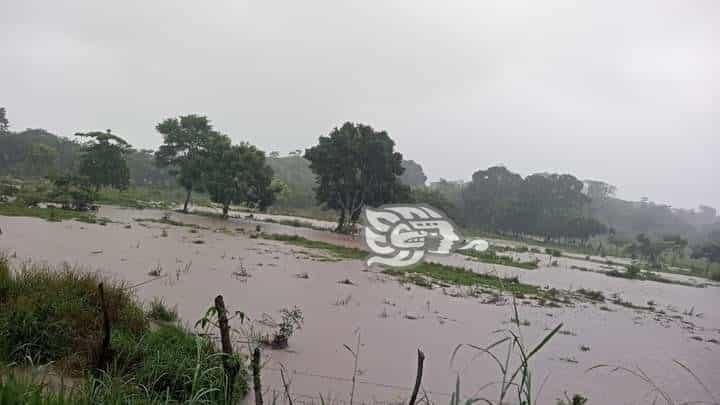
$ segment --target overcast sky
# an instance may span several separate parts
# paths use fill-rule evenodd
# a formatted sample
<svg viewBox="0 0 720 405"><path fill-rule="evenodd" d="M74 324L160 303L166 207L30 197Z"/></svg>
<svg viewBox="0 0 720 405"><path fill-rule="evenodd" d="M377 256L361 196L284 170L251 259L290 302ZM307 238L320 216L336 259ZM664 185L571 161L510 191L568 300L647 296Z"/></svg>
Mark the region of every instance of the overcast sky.
<svg viewBox="0 0 720 405"><path fill-rule="evenodd" d="M207 114L217 128L238 141L248 141L270 152L304 149L344 121L362 122L388 131L405 157L420 162L431 179L469 179L473 171L500 163L523 175L544 171L570 173L582 179L601 179L617 186L620 198L637 199L643 196L679 207L695 207L702 202L720 208L720 2L716 0L474 1L242 1L62 1L0 0L0 106L6 106L13 130L40 126L60 135L109 128L137 147L155 148L161 141L153 126L163 118L192 113Z"/></svg>

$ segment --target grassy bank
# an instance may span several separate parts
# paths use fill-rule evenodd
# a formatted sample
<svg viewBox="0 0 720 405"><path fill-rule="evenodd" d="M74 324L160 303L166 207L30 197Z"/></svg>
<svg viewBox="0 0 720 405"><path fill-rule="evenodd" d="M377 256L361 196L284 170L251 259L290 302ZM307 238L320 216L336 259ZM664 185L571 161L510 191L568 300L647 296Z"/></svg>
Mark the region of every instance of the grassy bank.
<svg viewBox="0 0 720 405"><path fill-rule="evenodd" d="M97 222L96 216L91 213L60 209L61 208L50 208L28 207L22 205L10 203L4 204L0 202L0 216L10 216L33 217L41 218L50 221L58 221L75 219L84 222L93 223Z"/></svg>
<svg viewBox="0 0 720 405"><path fill-rule="evenodd" d="M341 246L320 241L310 240L300 236L295 235L269 234L261 233L260 236L264 239L279 241L302 247L323 250L335 256L346 259L363 259L368 256L368 252L360 249Z"/></svg>
<svg viewBox="0 0 720 405"><path fill-rule="evenodd" d="M498 255L494 250L490 249L489 250L482 252L471 250L458 250L457 253L467 256L473 260L485 263L501 265L520 268L528 270L537 269L538 267L537 261L519 261L510 256Z"/></svg>
<svg viewBox="0 0 720 405"><path fill-rule="evenodd" d="M538 287L522 283L516 277L508 278L502 278L497 276L473 272L463 268L444 265L436 263L421 262L419 264L400 269L392 268L383 270L384 274L403 277L410 275L420 275L445 284L467 286L480 286L502 291L510 292L514 294L539 294L542 290Z"/></svg>
<svg viewBox="0 0 720 405"><path fill-rule="evenodd" d="M54 268L27 263L12 271L5 256L0 256L0 364L5 364L0 373L0 403L40 403L44 404L79 403L169 403L200 402L225 403L228 385L222 365L224 355L218 353L210 342L175 324L163 322L152 327L151 315L173 313L166 309L159 311L157 302L147 313L122 284L111 283L92 273L84 273L70 267ZM48 364L61 375L78 377L83 382L60 392L43 389L33 382L15 378L15 367ZM102 350L104 337L103 304L97 285L104 282L104 303L111 329L109 350ZM241 367L240 378L232 382L236 398L247 392L245 368ZM245 361L237 356L236 361Z"/></svg>

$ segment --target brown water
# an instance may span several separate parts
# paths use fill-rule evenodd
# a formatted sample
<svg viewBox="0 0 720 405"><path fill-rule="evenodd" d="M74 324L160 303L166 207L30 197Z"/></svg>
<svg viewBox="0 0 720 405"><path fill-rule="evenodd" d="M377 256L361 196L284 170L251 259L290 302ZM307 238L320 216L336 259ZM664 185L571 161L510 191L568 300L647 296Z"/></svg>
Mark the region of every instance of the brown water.
<svg viewBox="0 0 720 405"><path fill-rule="evenodd" d="M317 401L320 394L339 403L349 398L354 359L342 344L354 347L359 332L361 344L356 402L407 400L415 375L416 351L420 346L426 355L424 387L434 402L446 402L459 371L465 396L499 377L493 361L462 350L451 367L450 356L459 343L486 345L500 338L495 331L507 327L512 314L512 306L482 304L479 299L450 297L441 290L400 285L396 280L366 269L361 261L322 262L305 253L308 249L267 240L250 238L236 229L253 230L258 223L248 220L225 220L172 213L174 219L207 227L191 234L188 228L136 222L132 218L160 218L162 210L131 210L103 207L100 215L132 225L128 230L120 222L102 226L69 221L53 223L38 219L0 217L0 249L17 254L17 260L29 258L54 264L64 261L97 269L134 285L149 280L148 272L159 264L169 276L135 288L139 299L158 297L177 307L183 320L190 326L206 312L216 294L223 294L229 309L242 310L257 320L264 312L277 318L279 308L299 306L305 315L305 326L292 337L289 350L263 352L269 361L262 374L266 390L281 390L278 369L281 362L291 372L291 391L301 399ZM543 268L530 271L467 261L462 256L435 257L431 260L504 275L517 274L522 282L564 289L589 288L617 294L638 305L653 299L669 316L662 317L648 311L636 311L607 303L612 312L600 310L598 305L579 303L573 307L553 308L520 304L520 318L531 323L521 329L525 340L531 346L562 321L568 334L557 335L533 360L535 390L545 381L538 403L554 403L565 391L582 393L591 398L591 404L650 404L649 388L637 379L605 370L585 371L599 363L640 367L660 386L678 400L711 400L698 383L672 361L677 359L691 368L716 395L720 397L720 345L707 341L720 338L720 317L713 311L720 302L720 287L697 288L614 278L599 274L568 269L572 264L602 270L602 265L569 258L559 258L557 267L546 267L550 257L538 254ZM357 240L315 230L261 222L265 232L299 234L310 238L357 246ZM480 392L494 400L496 386ZM251 277L240 278L232 273L245 268ZM357 285L338 284L347 277ZM306 271L308 280L295 277ZM580 345L589 346L590 351L580 351ZM167 229L168 237L161 237L162 229Z"/></svg>

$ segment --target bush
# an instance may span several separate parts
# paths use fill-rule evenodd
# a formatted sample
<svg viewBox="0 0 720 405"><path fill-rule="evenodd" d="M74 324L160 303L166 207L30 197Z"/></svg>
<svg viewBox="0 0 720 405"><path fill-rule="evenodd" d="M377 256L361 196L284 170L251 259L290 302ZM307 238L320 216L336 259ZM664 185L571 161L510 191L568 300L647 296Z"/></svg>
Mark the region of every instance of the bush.
<svg viewBox="0 0 720 405"><path fill-rule="evenodd" d="M550 255L554 257L562 257L563 254L561 250L550 248L546 248L545 251L545 253Z"/></svg>
<svg viewBox="0 0 720 405"><path fill-rule="evenodd" d="M71 175L63 175L52 179L55 189L50 196L51 199L62 204L64 208L82 211L86 211L91 209L93 201L97 200L98 195L86 177Z"/></svg>

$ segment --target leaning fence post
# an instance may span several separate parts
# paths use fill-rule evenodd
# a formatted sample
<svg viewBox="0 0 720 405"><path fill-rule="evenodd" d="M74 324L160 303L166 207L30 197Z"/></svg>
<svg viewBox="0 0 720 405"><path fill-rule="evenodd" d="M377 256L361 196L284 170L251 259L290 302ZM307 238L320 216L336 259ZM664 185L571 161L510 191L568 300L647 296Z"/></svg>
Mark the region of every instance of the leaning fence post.
<svg viewBox="0 0 720 405"><path fill-rule="evenodd" d="M217 311L219 330L220 328L221 342L222 350L224 354L223 360L223 364L227 380L227 385L226 389L227 399L231 401L233 396L234 383L238 372L238 364L234 361L232 343L230 337L230 329L227 316L227 312L222 295L218 295L215 299L215 307Z"/></svg>
<svg viewBox="0 0 720 405"><path fill-rule="evenodd" d="M255 397L255 405L263 405L262 390L261 386L260 371L260 348L256 347L253 352L251 364L253 377L253 389Z"/></svg>
<svg viewBox="0 0 720 405"><path fill-rule="evenodd" d="M103 340L99 349L96 366L96 372L103 370L105 370L112 359L112 355L110 346L111 334L111 328L107 305L105 298L103 283L99 283L98 288L101 307L103 318L103 329L104 333Z"/></svg>
<svg viewBox="0 0 720 405"><path fill-rule="evenodd" d="M420 386L421 386L423 371L423 367L425 356L423 352L419 348L417 352L418 353L417 362L417 370L416 379L412 394L408 405L415 405Z"/></svg>

